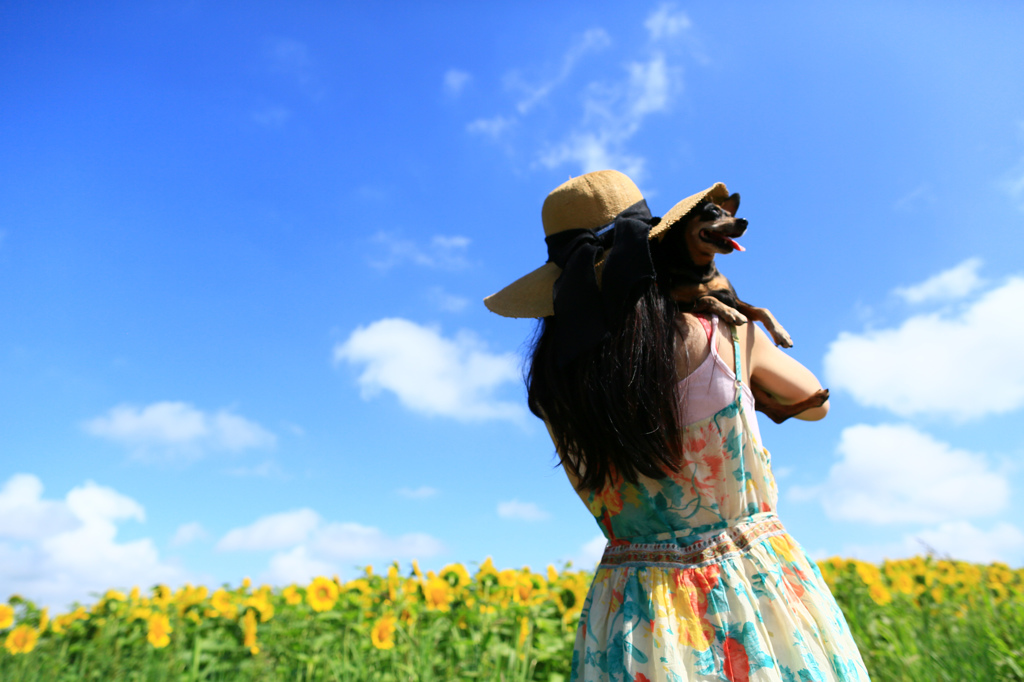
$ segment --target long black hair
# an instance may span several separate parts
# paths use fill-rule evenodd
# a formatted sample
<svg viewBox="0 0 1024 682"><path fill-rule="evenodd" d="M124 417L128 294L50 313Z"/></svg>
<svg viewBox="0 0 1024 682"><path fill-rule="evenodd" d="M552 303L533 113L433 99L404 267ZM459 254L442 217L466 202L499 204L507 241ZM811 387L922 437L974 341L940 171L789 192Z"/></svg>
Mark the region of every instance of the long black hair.
<svg viewBox="0 0 1024 682"><path fill-rule="evenodd" d="M681 432L675 360L676 343L684 342L686 325L680 325L677 306L665 290L653 281L602 343L565 364L557 362L554 339L561 333L557 316L543 317L536 333L526 379L530 410L549 424L561 461L579 480L579 489L600 490L615 474L635 484L640 474L657 479L681 468Z"/></svg>

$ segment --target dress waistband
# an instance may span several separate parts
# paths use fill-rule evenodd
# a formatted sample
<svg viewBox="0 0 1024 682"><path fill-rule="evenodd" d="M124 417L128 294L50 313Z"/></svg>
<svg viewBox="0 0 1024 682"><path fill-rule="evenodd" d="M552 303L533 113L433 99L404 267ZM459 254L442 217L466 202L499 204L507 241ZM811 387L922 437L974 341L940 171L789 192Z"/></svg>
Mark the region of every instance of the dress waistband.
<svg viewBox="0 0 1024 682"><path fill-rule="evenodd" d="M745 521L713 533L702 539L683 545L672 542L640 543L617 543L606 548L599 567L619 567L629 565L648 566L653 565L698 567L716 563L729 556L746 552L750 546L770 537L781 535L787 532L774 512L756 514Z"/></svg>

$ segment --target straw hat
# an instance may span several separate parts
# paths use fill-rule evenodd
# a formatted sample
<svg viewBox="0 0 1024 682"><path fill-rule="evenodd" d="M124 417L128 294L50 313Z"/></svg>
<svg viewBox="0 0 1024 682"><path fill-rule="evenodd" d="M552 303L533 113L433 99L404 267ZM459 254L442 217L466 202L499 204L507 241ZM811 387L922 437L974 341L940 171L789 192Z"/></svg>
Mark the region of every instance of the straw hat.
<svg viewBox="0 0 1024 682"><path fill-rule="evenodd" d="M633 181L623 173L611 169L589 173L572 179L558 187L547 196L542 209L542 222L546 237L568 230L581 228L595 230L611 225L620 213L645 199ZM491 311L503 316L515 318L546 317L554 314L553 288L563 269L550 261L495 293L485 298L484 303ZM696 207L709 200L719 203L730 196L724 183L717 183L711 187L684 199L671 208L650 231L649 238L653 239L663 234ZM600 268L603 262L598 262L595 268Z"/></svg>

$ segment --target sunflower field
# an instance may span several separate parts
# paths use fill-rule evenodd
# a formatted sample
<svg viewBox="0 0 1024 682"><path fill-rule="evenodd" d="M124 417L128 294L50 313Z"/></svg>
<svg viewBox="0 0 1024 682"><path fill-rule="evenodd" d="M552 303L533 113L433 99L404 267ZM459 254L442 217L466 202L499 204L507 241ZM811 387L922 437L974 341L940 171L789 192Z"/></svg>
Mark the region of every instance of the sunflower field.
<svg viewBox="0 0 1024 682"><path fill-rule="evenodd" d="M186 585L176 590L160 584L145 592L110 590L89 606L79 605L57 616L16 595L0 606L0 681L112 680L540 680L558 682L567 679L575 628L593 574L551 567L539 574L527 568L498 570L488 558L471 574L461 563L423 574L415 563L405 576L394 563L381 575L368 566L361 577L347 581L324 577L280 589L243 583L214 590ZM834 557L818 564L844 611L874 680L950 680L1024 680L1024 571L1000 564L982 565L920 557L877 565Z"/></svg>

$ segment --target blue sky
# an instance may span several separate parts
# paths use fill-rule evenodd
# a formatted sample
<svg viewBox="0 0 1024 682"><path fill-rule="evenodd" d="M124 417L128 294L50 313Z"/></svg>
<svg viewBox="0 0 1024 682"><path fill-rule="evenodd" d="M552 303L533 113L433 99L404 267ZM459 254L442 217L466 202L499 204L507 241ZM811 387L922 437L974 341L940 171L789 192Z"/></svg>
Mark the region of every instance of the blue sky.
<svg viewBox="0 0 1024 682"><path fill-rule="evenodd" d="M526 410L520 360L534 323L493 316L480 300L544 262L540 207L546 193L572 175L611 166L633 176L656 214L718 180L743 195L747 250L718 263L745 299L771 308L797 341L792 353L832 388L832 411L822 423L761 424L780 481L780 517L811 553L877 559L934 551L963 559L1024 564L1024 525L1014 514L1024 456L1017 435L1024 399L1024 266L1024 49L1018 40L1024 9L1015 3L741 3L375 4L142 2L81 5L6 2L0 11L0 435L0 590L58 605L116 585L256 580L282 584L321 572L352 576L358 566L419 558L426 568L493 557L500 566L593 565L600 532L555 464L546 431Z"/></svg>

